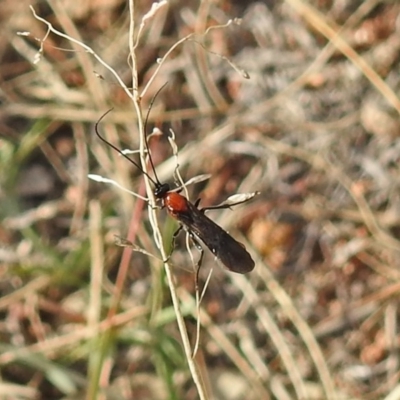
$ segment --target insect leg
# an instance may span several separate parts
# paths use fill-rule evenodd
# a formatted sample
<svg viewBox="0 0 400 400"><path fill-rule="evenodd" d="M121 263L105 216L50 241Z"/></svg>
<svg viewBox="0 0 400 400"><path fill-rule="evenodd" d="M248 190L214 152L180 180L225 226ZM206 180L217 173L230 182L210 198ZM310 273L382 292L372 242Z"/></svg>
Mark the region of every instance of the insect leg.
<svg viewBox="0 0 400 400"><path fill-rule="evenodd" d="M174 233L172 237L171 248L169 255L168 255L166 260L164 260L164 263L168 262L170 259L175 248L175 242L177 237L181 231L183 227L181 224Z"/></svg>
<svg viewBox="0 0 400 400"><path fill-rule="evenodd" d="M203 213L208 210L214 210L231 208L232 207L243 203L243 201L239 201L234 203L226 204L223 203L218 205L203 207L204 208L199 208L199 204L201 200L202 199L197 199L195 203L194 204L196 208Z"/></svg>
<svg viewBox="0 0 400 400"><path fill-rule="evenodd" d="M247 193L239 194L232 196L231 195L228 199L221 203L217 205L212 206L208 206L200 209L199 204L200 200L197 200L195 204L199 211L203 212L203 213L208 210L226 209L230 209L235 206L242 204L249 201L256 196L260 194L260 192L253 192L251 193Z"/></svg>
<svg viewBox="0 0 400 400"><path fill-rule="evenodd" d="M204 213L205 211L210 210L226 209L230 209L232 207L243 203L243 201L237 201L239 202L228 204L223 204L212 206L202 207L204 208L199 209L200 211Z"/></svg>
<svg viewBox="0 0 400 400"><path fill-rule="evenodd" d="M199 289L198 283L199 281L199 274L203 259L204 255L204 250L202 246L195 236L191 233L189 233L191 239L193 243L199 252L200 254L199 261L198 259L196 266L195 283L195 287L196 293Z"/></svg>

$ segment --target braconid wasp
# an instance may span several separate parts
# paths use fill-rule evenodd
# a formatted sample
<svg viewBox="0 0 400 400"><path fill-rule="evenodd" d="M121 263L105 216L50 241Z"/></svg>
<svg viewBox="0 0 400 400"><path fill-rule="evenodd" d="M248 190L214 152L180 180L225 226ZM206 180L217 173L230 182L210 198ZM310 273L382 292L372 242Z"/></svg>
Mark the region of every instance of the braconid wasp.
<svg viewBox="0 0 400 400"><path fill-rule="evenodd" d="M161 207L166 209L169 215L179 223L179 227L173 236L171 255L174 248L175 239L180 231L184 229L188 232L195 245L200 252L200 258L198 262L198 268L200 268L204 253L203 249L200 242L204 243L214 255L229 271L242 274L247 273L253 270L255 263L243 244L237 241L224 230L205 215L205 211L230 208L234 206L245 202L251 199L258 192L247 195L239 195L239 201L228 201L215 206L211 206L202 208L198 208L200 200L198 200L193 204L185 197L180 194L181 188L172 189L168 183L161 183L156 173L156 170L150 153L147 135L145 135L145 143L154 177L152 177L136 162L102 136L99 131L99 125L101 121L111 110L106 111L95 124L95 132L98 137L130 162L150 180L154 187L153 191L155 198L161 202ZM146 127L148 114L144 125Z"/></svg>

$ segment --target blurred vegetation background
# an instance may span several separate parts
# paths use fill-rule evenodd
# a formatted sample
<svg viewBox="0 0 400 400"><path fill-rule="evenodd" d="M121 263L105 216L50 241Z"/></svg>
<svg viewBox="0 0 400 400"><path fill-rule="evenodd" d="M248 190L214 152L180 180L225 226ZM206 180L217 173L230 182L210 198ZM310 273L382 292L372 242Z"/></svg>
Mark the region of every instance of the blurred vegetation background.
<svg viewBox="0 0 400 400"><path fill-rule="evenodd" d="M184 181L201 174L210 174L209 180L187 187L192 201L201 198L201 205L218 204L234 193L261 191L256 199L233 210L213 211L207 214L247 247L257 264L253 273L242 276L221 269L207 250L200 274L200 287L213 269L199 312L196 307L193 264L181 234L171 260L186 325L194 347L197 321L201 324L199 348L195 358L209 399L400 399L399 320L400 198L399 1L357 1L171 1L145 21L153 2L134 1L135 33L144 24L136 51L139 94L146 88L142 101L143 114L162 84L169 82L154 102L146 132L159 128L164 134L151 140L152 153L161 180L173 182L177 162ZM86 44L114 70L128 87L132 87L132 64L129 59L130 10L127 0L1 1L0 78L0 393L3 399L198 399L198 393L187 366L160 255L153 238L146 203L112 185L88 180L88 174L98 174L144 196L146 191L140 172L96 138L93 126L107 109L115 108L100 125L100 130L117 148L139 149L137 118L132 103L113 74L95 56L67 38L47 31L47 25L35 18L29 6L42 18L69 37ZM165 243L170 243L176 224L160 209L159 217ZM115 245L115 235L126 238L148 254ZM172 128L180 154L177 161L167 140ZM156 75L160 59L176 45ZM240 17L241 23L226 23Z"/></svg>

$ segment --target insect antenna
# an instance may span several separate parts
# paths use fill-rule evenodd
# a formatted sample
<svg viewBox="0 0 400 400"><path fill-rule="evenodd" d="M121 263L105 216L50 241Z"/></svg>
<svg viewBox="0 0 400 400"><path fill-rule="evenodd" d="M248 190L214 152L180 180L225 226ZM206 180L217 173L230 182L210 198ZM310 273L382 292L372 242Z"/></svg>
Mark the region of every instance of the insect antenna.
<svg viewBox="0 0 400 400"><path fill-rule="evenodd" d="M160 186L162 185L156 173L156 171L150 152L149 148L148 137L146 133L147 129L147 125L150 113L153 105L156 99L159 94L164 88L168 83L169 82L166 82L160 87L152 98L149 105L146 115L144 124L145 140L146 148L150 162L155 178L158 183L159 187Z"/></svg>
<svg viewBox="0 0 400 400"><path fill-rule="evenodd" d="M156 188L160 186L160 183L156 175L155 176L155 180L145 171L143 169L140 165L129 157L122 151L102 136L99 131L99 125L100 123L106 116L108 114L114 109L112 108L111 108L102 115L98 120L95 125L95 130L96 134L100 140L101 140L126 159L130 162L145 175L146 175ZM155 175L155 172L154 167L152 162L151 162L154 173ZM146 140L146 147L147 145L147 138Z"/></svg>

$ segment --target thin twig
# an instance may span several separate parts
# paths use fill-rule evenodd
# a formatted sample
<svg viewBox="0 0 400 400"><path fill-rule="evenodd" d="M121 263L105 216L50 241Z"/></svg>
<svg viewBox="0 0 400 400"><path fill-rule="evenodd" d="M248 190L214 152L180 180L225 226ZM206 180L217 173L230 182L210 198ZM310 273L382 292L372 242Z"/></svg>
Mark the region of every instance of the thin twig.
<svg viewBox="0 0 400 400"><path fill-rule="evenodd" d="M152 225L155 240L161 253L164 263L165 272L169 287L172 301L181 337L184 350L190 371L198 392L199 399L207 399L205 388L199 370L195 361L192 357L192 352L188 334L182 313L180 309L180 304L171 267L168 261L168 257L166 253L156 215L156 211L154 205L154 197L148 177L145 177L147 192L150 199L149 208L149 218ZM159 69L158 67L140 97L137 88L137 70L135 69L136 61L134 30L135 25L134 18L135 13L134 0L129 0L130 12L130 40L129 44L130 50L130 57L132 64L133 102L137 113L138 121L138 125L140 136L140 156L143 169L147 172L147 168L145 147L146 140L145 139L144 122L140 104L141 96L143 96Z"/></svg>

